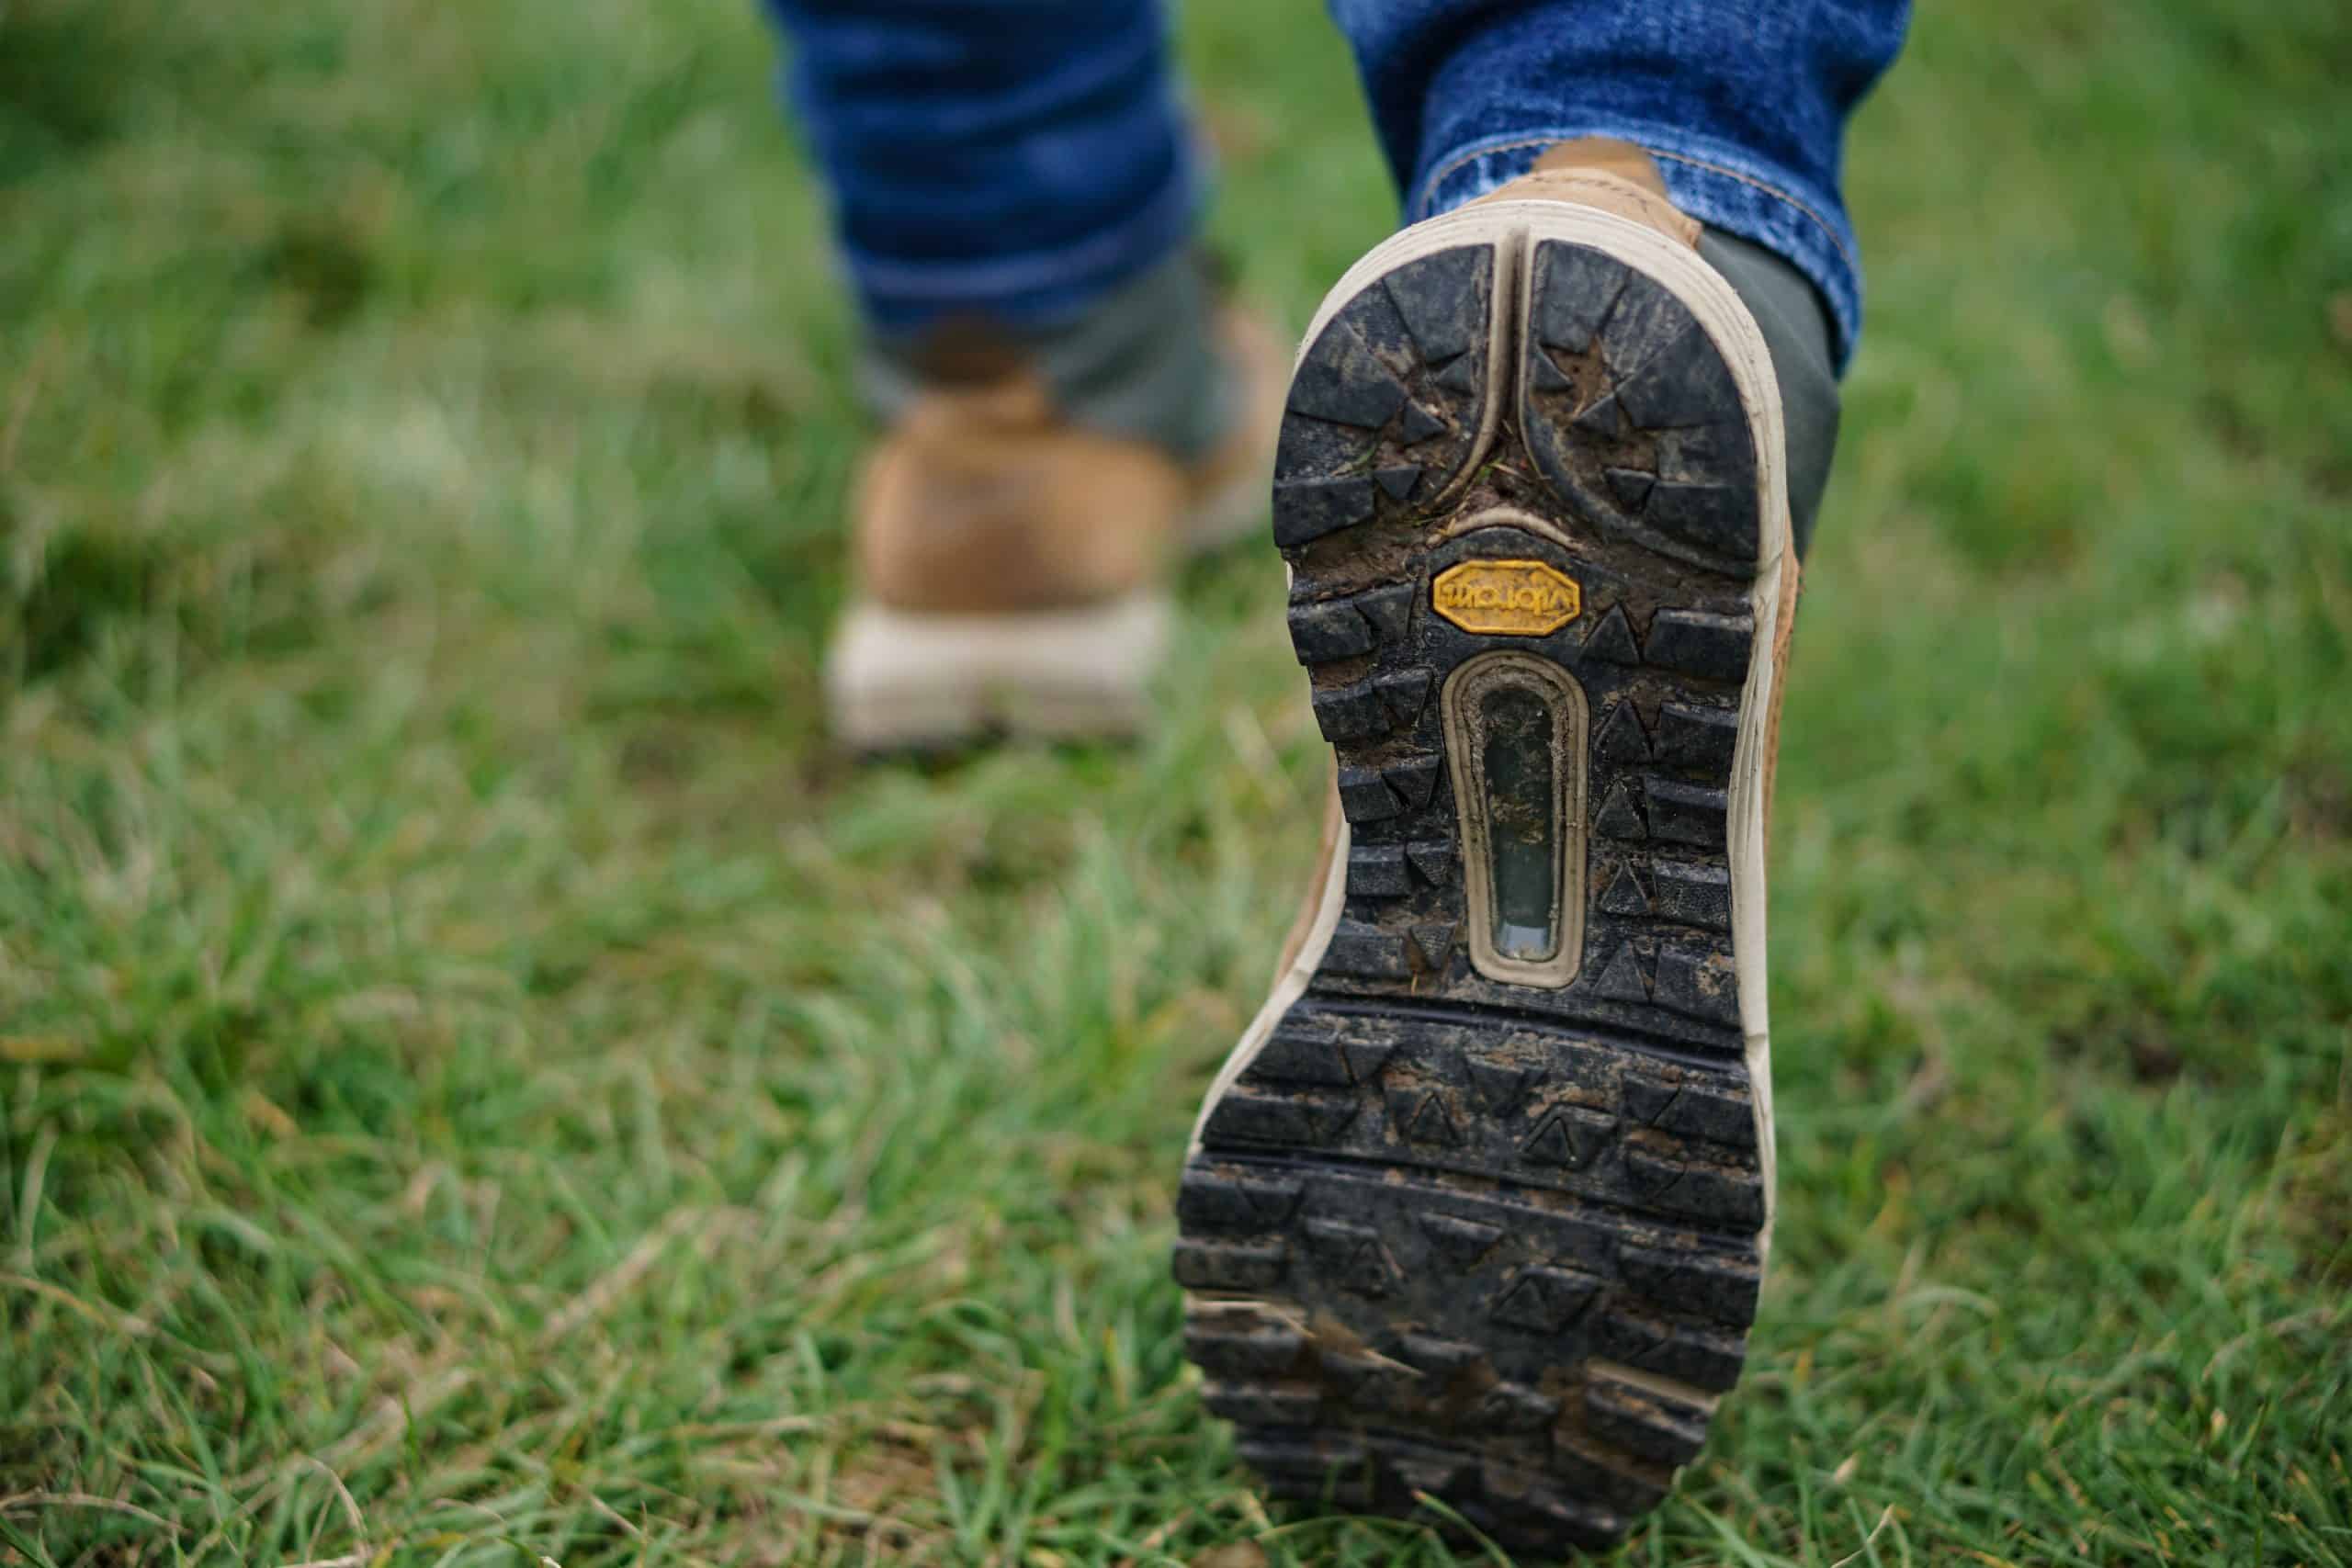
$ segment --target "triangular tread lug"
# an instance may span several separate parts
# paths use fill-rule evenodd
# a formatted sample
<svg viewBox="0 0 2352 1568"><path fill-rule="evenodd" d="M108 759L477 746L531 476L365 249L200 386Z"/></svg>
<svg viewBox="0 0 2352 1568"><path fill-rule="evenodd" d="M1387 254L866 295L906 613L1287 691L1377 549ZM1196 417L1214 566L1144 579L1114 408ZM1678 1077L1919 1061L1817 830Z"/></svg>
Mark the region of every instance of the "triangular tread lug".
<svg viewBox="0 0 2352 1568"><path fill-rule="evenodd" d="M1383 777L1409 810L1427 806L1433 795L1442 760L1435 756L1415 759L1388 767L1383 771Z"/></svg>
<svg viewBox="0 0 2352 1568"><path fill-rule="evenodd" d="M1620 947L1595 983L1595 990L1602 997L1623 1001L1645 1003L1650 999L1649 987L1637 954L1630 942Z"/></svg>
<svg viewBox="0 0 2352 1568"><path fill-rule="evenodd" d="M1611 710L1602 722L1594 752L1601 760L1622 767L1645 763L1652 759L1652 749L1648 736L1630 699L1621 699Z"/></svg>
<svg viewBox="0 0 2352 1568"><path fill-rule="evenodd" d="M1417 1224L1432 1247L1446 1262L1456 1269L1467 1269L1491 1249L1502 1235L1501 1227L1425 1210L1415 1214Z"/></svg>
<svg viewBox="0 0 2352 1568"><path fill-rule="evenodd" d="M1601 836L1621 840L1642 841L1647 839L1648 831L1640 810L1634 804L1628 785L1621 780L1612 786L1594 821L1595 831Z"/></svg>
<svg viewBox="0 0 2352 1568"><path fill-rule="evenodd" d="M1434 886L1449 886L1454 879L1458 863L1453 842L1447 839L1409 843L1405 848L1406 857L1412 869L1422 880Z"/></svg>
<svg viewBox="0 0 2352 1568"><path fill-rule="evenodd" d="M1286 403L1289 412L1329 423L1372 431L1382 429L1408 400L1408 389L1373 352L1345 316L1332 321L1302 360L1293 377Z"/></svg>
<svg viewBox="0 0 2352 1568"><path fill-rule="evenodd" d="M1399 423L1399 434L1402 444L1408 446L1415 446L1448 432L1450 427L1443 420L1427 411L1417 402L1407 401Z"/></svg>
<svg viewBox="0 0 2352 1568"><path fill-rule="evenodd" d="M1401 639L1407 633L1415 590L1412 583L1398 583L1362 593L1351 602L1382 639L1391 641Z"/></svg>
<svg viewBox="0 0 2352 1568"><path fill-rule="evenodd" d="M1583 647L1585 656L1628 666L1638 665L1642 660L1642 651L1623 606L1620 604L1612 606L1594 626L1586 637Z"/></svg>
<svg viewBox="0 0 2352 1568"><path fill-rule="evenodd" d="M1464 1058L1465 1070L1479 1099L1490 1114L1506 1114L1521 1101L1530 1085L1538 1076L1535 1070L1514 1062L1467 1055Z"/></svg>
<svg viewBox="0 0 2352 1568"><path fill-rule="evenodd" d="M1624 917L1643 917L1652 913L1652 902L1633 867L1628 863L1620 867L1600 901L1600 908L1605 912Z"/></svg>
<svg viewBox="0 0 2352 1568"><path fill-rule="evenodd" d="M1414 942L1420 954L1430 968L1442 970L1445 965L1455 944L1459 923L1449 921L1418 924L1411 928Z"/></svg>

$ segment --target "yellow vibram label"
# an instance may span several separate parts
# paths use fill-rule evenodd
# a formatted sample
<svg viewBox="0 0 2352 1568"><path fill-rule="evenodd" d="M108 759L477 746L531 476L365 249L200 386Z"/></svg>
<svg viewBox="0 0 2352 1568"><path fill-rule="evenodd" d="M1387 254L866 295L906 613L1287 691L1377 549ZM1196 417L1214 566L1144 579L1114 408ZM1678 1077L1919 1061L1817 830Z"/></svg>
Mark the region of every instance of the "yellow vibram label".
<svg viewBox="0 0 2352 1568"><path fill-rule="evenodd" d="M1461 629L1476 634L1544 636L1576 619L1581 609L1579 584L1545 562L1526 559L1465 560L1437 575L1432 584L1432 608Z"/></svg>

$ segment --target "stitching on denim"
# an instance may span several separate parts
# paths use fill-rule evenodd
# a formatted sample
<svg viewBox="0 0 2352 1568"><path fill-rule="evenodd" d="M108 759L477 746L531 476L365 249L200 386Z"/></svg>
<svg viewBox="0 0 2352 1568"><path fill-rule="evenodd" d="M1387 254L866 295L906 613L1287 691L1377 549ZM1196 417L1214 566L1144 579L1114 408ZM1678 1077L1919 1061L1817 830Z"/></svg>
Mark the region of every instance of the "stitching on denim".
<svg viewBox="0 0 2352 1568"><path fill-rule="evenodd" d="M1425 209L1442 183L1462 168L1482 158L1529 147L1546 146L1562 139L1556 136L1540 136L1513 140L1484 147L1476 147L1464 151L1423 178L1419 196L1414 204L1417 209Z"/></svg>
<svg viewBox="0 0 2352 1568"><path fill-rule="evenodd" d="M1785 203L1808 218L1820 229L1849 268L1859 270L1859 261L1829 221L1807 203L1792 193L1769 182L1702 158L1677 152L1653 152L1653 155L1681 163L1745 183Z"/></svg>

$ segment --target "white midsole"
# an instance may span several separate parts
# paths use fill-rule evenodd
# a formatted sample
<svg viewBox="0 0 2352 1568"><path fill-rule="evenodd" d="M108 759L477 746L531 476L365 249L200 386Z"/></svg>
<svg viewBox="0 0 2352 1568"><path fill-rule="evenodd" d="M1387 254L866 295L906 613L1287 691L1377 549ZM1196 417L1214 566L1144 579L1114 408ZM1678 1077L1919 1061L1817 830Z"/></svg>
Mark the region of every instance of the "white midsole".
<svg viewBox="0 0 2352 1568"><path fill-rule="evenodd" d="M854 604L842 617L825 666L826 689L837 736L849 745L873 747L922 742L994 725L1023 732L1057 734L1136 727L1145 715L1149 687L1169 639L1172 613L1166 594L1145 591L1097 605L1031 612L949 615L905 611L866 603Z"/></svg>
<svg viewBox="0 0 2352 1568"><path fill-rule="evenodd" d="M1786 492L1784 416L1767 345L1753 318L1730 284L1690 247L1636 222L1596 209L1557 200L1485 201L1417 224L1369 251L1329 292L1301 343L1301 359L1333 316L1374 279L1425 255L1462 244L1490 243L1511 264L1498 270L1498 285L1526 288L1527 259L1539 241L1555 239L1596 248L1652 277L1679 299L1712 338L1730 369L1756 441L1762 523L1750 610L1759 637L1744 690L1731 780L1727 841L1733 908L1733 948L1746 1056L1758 1117L1767 1213L1758 1249L1770 1247L1776 1159L1770 1090L1764 807L1765 733L1778 674L1770 656L1792 536ZM1347 840L1343 829L1308 937L1219 1071L1193 1129L1195 1153L1210 1106L1244 1072L1290 1006L1304 993L1336 930L1344 897ZM1475 471L1499 418L1511 367L1491 352L1485 423L1463 473ZM1505 319L1499 306L1493 314L1498 342ZM1525 319L1524 297L1513 308Z"/></svg>

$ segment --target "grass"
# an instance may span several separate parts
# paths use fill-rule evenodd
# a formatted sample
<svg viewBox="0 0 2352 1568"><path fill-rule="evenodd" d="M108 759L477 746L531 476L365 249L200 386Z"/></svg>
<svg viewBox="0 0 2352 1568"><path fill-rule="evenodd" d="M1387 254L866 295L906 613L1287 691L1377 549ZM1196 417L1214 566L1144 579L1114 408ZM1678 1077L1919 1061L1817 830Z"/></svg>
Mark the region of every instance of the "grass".
<svg viewBox="0 0 2352 1568"><path fill-rule="evenodd" d="M818 201L769 101L769 44L742 0L164 5L159 0L13 0L0 10L0 1561L53 1564L1250 1563L1448 1562L1421 1529L1262 1510L1183 1369L1164 1255L1178 1155L1197 1094L1256 998L1311 849L1323 761L1279 627L1280 577L1263 547L1196 569L1163 724L1135 751L999 752L933 771L850 768L827 756L813 716L857 422ZM1872 310L1798 644L1773 852L1783 1213L1752 1376L1627 1563L2352 1563L2352 23L2335 0L1991 0L1923 9L1913 50L1856 129L1852 198L1872 265ZM1215 225L1250 290L1296 321L1391 213L1340 50L1310 7L1195 0L1186 39L1227 172Z"/></svg>

